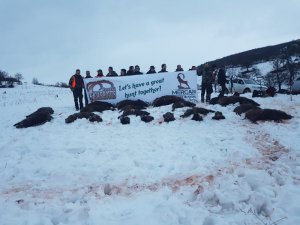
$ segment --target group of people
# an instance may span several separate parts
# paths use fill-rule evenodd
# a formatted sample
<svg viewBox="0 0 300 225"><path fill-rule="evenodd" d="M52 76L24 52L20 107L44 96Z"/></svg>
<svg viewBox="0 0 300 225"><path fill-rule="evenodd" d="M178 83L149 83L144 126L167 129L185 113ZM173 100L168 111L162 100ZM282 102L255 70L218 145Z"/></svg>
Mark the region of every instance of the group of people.
<svg viewBox="0 0 300 225"><path fill-rule="evenodd" d="M215 85L215 90L216 88L216 84L218 84L221 86L221 90L220 95L224 95L226 91L226 81L227 83L226 75L225 66L222 65L219 70L218 70L216 65L212 65L211 68L207 62L204 66L204 69L202 73L201 102L205 102L203 101L209 102L213 91L213 85Z"/></svg>
<svg viewBox="0 0 300 225"><path fill-rule="evenodd" d="M80 69L77 69L75 74L71 77L69 81L69 85L73 93L73 94L75 105L76 110L83 108L83 98L82 89L84 89L85 103L86 106L88 104L88 100L86 91L84 88L84 84L83 79L86 78L92 78L90 71L86 71L86 76L83 78L80 73ZM143 74L140 70L140 68L137 64L136 66L130 66L128 70L125 69L121 69L120 74L120 76L140 75ZM119 76L113 69L113 67L109 67L108 70L108 74L107 72L106 77L115 77ZM94 78L99 78L104 77L103 71L100 68L98 71L97 69L97 74ZM157 73L161 73L168 72L166 64L161 64L161 70ZM151 66L146 74L152 74L156 73L155 66ZM175 72L182 71L184 71L181 65L177 65ZM193 66L188 70L197 70L197 66Z"/></svg>
<svg viewBox="0 0 300 225"><path fill-rule="evenodd" d="M226 90L226 76L225 67L223 66L218 70L216 66L214 65L210 67L206 62L202 75L201 102L209 102L213 91L213 84L218 83L221 87L221 95L224 95ZM88 102L87 94L84 88L84 84L83 79L85 79L81 76L79 68L77 69L75 74L71 77L69 81L69 85L73 93L75 105L76 110L83 108L83 98L82 89L84 89L85 101L86 106ZM121 69L120 76L124 76L137 75L144 74L140 71L140 67L137 65L135 66L130 66L128 70L124 69ZM114 77L119 76L113 69L113 67L109 67L106 77ZM168 72L166 64L162 64L161 69L158 73ZM100 68L97 72L96 78L104 77L103 71ZM145 74L152 74L156 73L154 66L150 66L149 71ZM184 71L181 65L177 65L175 72ZM85 78L92 78L90 71L86 71L86 75ZM197 70L197 66L193 66L190 70ZM206 93L206 98L204 97Z"/></svg>
<svg viewBox="0 0 300 225"><path fill-rule="evenodd" d="M119 75L114 71L113 67L109 67L108 70L108 74L107 72L106 77L126 76L135 75L139 75L144 74L144 73L140 71L140 69L139 65L135 65L137 66L129 66L128 70L124 69L121 69L120 71L120 75ZM145 73L148 74L152 74L157 73L154 66L150 66L149 70ZM162 64L161 66L161 70L157 72L159 73L168 72L166 64ZM96 78L103 77L105 76L102 70L100 69L98 70L97 71ZM175 72L182 71L184 71L181 65L177 65ZM91 74L90 76L90 71L86 71L86 77L84 78L92 78ZM197 68L196 66L192 66L189 70L197 70Z"/></svg>

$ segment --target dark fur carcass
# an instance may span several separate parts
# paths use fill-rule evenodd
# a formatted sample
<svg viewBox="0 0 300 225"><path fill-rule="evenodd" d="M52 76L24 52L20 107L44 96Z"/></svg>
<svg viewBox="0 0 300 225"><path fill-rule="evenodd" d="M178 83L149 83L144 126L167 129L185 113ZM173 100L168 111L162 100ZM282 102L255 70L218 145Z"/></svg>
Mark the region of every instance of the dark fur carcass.
<svg viewBox="0 0 300 225"><path fill-rule="evenodd" d="M217 97L211 98L211 101L210 99L209 104L213 104L212 105L218 104L219 99L223 97L224 97L224 93L220 93Z"/></svg>
<svg viewBox="0 0 300 225"><path fill-rule="evenodd" d="M83 112L102 112L106 110L113 110L111 111L115 110L114 106L111 103L99 101L95 101L95 102L90 103L86 106L81 109L80 111Z"/></svg>
<svg viewBox="0 0 300 225"><path fill-rule="evenodd" d="M129 110L130 109L142 110L147 108L147 107L139 105L128 105L124 106L124 107L119 109L120 112Z"/></svg>
<svg viewBox="0 0 300 225"><path fill-rule="evenodd" d="M292 116L280 110L270 109L266 109L254 108L256 109L252 109L246 112L245 117L254 123L258 121L273 121L280 122L283 120L287 120L292 118Z"/></svg>
<svg viewBox="0 0 300 225"><path fill-rule="evenodd" d="M194 107L190 109L187 109L184 114L179 117L185 118L188 117L193 114L197 114L208 115L206 114L211 113L215 112L215 111L199 107Z"/></svg>
<svg viewBox="0 0 300 225"><path fill-rule="evenodd" d="M87 119L91 122L101 122L103 121L101 117L98 115L94 113L90 112L78 112L80 113L76 113L69 116L65 119L65 123L71 123L78 119L86 118Z"/></svg>
<svg viewBox="0 0 300 225"><path fill-rule="evenodd" d="M239 115L242 115L240 114L245 113L250 110L256 108L260 108L251 104L241 104L241 105L236 107L234 110L235 113Z"/></svg>
<svg viewBox="0 0 300 225"><path fill-rule="evenodd" d="M198 113L194 113L192 118L191 119L191 120L198 121L202 121L203 119L203 117Z"/></svg>
<svg viewBox="0 0 300 225"><path fill-rule="evenodd" d="M223 116L222 112L217 111L216 113L215 111L215 115L211 118L215 120L220 120L225 119L224 114Z"/></svg>
<svg viewBox="0 0 300 225"><path fill-rule="evenodd" d="M218 104L220 104L222 106L226 106L230 104L237 104L235 103L244 104L251 104L255 106L259 106L259 104L251 99L245 98L247 97L235 96L229 96L227 97L222 97L218 99Z"/></svg>
<svg viewBox="0 0 300 225"><path fill-rule="evenodd" d="M170 112L168 112L163 115L164 121L165 122L170 122L175 120L174 114Z"/></svg>
<svg viewBox="0 0 300 225"><path fill-rule="evenodd" d="M148 115L142 115L140 116L141 120L142 121L146 123L150 122L155 119L153 118L155 117Z"/></svg>
<svg viewBox="0 0 300 225"><path fill-rule="evenodd" d="M50 116L54 113L54 110L50 107L44 107L40 108L31 114L27 116L26 117L25 119L13 125L17 128L25 128L40 125L45 123L49 121L54 117Z"/></svg>
<svg viewBox="0 0 300 225"><path fill-rule="evenodd" d="M119 117L121 124L126 125L126 124L130 124L130 118L127 116L120 116L120 119Z"/></svg>
<svg viewBox="0 0 300 225"><path fill-rule="evenodd" d="M254 90L252 96L253 98L258 97L274 97L276 93L276 89L273 87L268 87L267 90L263 91L264 90Z"/></svg>
<svg viewBox="0 0 300 225"><path fill-rule="evenodd" d="M149 104L139 99L137 100L131 100L127 99L127 100L120 101L120 102L116 104L116 108L117 106L118 110L120 110L125 107L129 105L133 108L133 107L137 109L141 109L146 108L150 105Z"/></svg>
<svg viewBox="0 0 300 225"><path fill-rule="evenodd" d="M172 104L179 101L186 101L182 98L177 96L169 95L164 95L166 96L162 96L155 99L152 104L154 107L158 107L166 105Z"/></svg>
<svg viewBox="0 0 300 225"><path fill-rule="evenodd" d="M183 99L180 101L176 101L178 102L173 103L172 107L172 111L175 111L176 108L190 107L194 107L196 104L185 100Z"/></svg>
<svg viewBox="0 0 300 225"><path fill-rule="evenodd" d="M122 116L126 116L133 115L138 116L147 115L151 114L149 112L138 109L128 107L127 109L123 111L122 115L117 118L120 118Z"/></svg>
<svg viewBox="0 0 300 225"><path fill-rule="evenodd" d="M55 112L54 111L51 107L42 107L40 108L34 112L27 116L25 117L32 117L34 114L43 113L51 115Z"/></svg>
<svg viewBox="0 0 300 225"><path fill-rule="evenodd" d="M266 91L266 94L271 97L274 97L276 93L276 89L273 87L268 87Z"/></svg>

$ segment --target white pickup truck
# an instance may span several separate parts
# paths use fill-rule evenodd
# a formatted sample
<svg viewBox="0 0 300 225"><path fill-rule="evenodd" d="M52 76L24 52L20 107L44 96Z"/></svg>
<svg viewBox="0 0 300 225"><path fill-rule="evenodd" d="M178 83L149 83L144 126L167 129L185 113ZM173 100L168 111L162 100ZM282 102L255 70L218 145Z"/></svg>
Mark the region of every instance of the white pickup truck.
<svg viewBox="0 0 300 225"><path fill-rule="evenodd" d="M251 79L240 78L236 78L232 80L232 89L233 92L243 93L252 92L255 90L259 91L263 91L267 90L267 87L259 84L255 81ZM226 83L226 88L229 90L231 90L230 87L231 87L230 80L227 85Z"/></svg>

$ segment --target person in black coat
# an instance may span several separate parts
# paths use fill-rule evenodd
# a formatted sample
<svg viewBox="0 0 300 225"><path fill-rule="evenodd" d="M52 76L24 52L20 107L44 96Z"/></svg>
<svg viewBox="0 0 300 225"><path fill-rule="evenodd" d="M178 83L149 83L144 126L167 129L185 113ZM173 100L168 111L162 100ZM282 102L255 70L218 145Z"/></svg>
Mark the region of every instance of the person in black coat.
<svg viewBox="0 0 300 225"><path fill-rule="evenodd" d="M157 73L160 73L169 72L166 70L167 68L166 64L162 64L161 66L161 70Z"/></svg>
<svg viewBox="0 0 300 225"><path fill-rule="evenodd" d="M127 69L121 69L120 74L120 76L126 76L127 75L126 70Z"/></svg>
<svg viewBox="0 0 300 225"><path fill-rule="evenodd" d="M144 73L140 72L140 67L137 65L136 64L134 71L135 75L140 75Z"/></svg>
<svg viewBox="0 0 300 225"><path fill-rule="evenodd" d="M72 75L69 81L69 85L73 93L74 101L76 110L82 109L83 107L83 103L82 101L83 97L82 90L84 86L83 78L80 74L80 70L78 68L73 76ZM79 103L78 105L78 101L79 99Z"/></svg>
<svg viewBox="0 0 300 225"><path fill-rule="evenodd" d="M105 76L110 77L115 77L119 75L113 70L113 67L109 67L108 70L108 74Z"/></svg>
<svg viewBox="0 0 300 225"><path fill-rule="evenodd" d="M176 72L184 71L182 67L180 66L182 65L177 65L177 67L175 71Z"/></svg>
<svg viewBox="0 0 300 225"><path fill-rule="evenodd" d="M156 73L155 68L154 66L150 66L149 71L145 74L152 74Z"/></svg>
<svg viewBox="0 0 300 225"><path fill-rule="evenodd" d="M218 76L218 83L221 87L221 94L223 94L224 95L226 91L226 81L227 83L226 76L225 67L223 66L219 69Z"/></svg>
<svg viewBox="0 0 300 225"><path fill-rule="evenodd" d="M127 75L135 75L134 66L130 66L127 72Z"/></svg>
<svg viewBox="0 0 300 225"><path fill-rule="evenodd" d="M213 91L212 87L213 79L212 69L210 67L208 63L207 62L204 66L204 70L202 74L201 92L201 102L204 103L205 92L206 94L206 102L209 102L210 100L211 94Z"/></svg>

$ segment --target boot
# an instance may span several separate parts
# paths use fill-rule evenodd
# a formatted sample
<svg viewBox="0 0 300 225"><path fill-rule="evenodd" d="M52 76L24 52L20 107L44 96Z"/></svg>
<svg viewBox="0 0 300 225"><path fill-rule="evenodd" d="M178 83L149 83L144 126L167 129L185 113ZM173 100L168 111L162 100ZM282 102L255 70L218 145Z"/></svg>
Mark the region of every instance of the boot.
<svg viewBox="0 0 300 225"><path fill-rule="evenodd" d="M206 102L209 103L210 101L210 95L207 95L206 98Z"/></svg>
<svg viewBox="0 0 300 225"><path fill-rule="evenodd" d="M204 96L201 95L201 102L204 103Z"/></svg>
<svg viewBox="0 0 300 225"><path fill-rule="evenodd" d="M83 107L83 103L82 98L79 98L79 101L80 109L84 108Z"/></svg>
<svg viewBox="0 0 300 225"><path fill-rule="evenodd" d="M75 107L78 112L79 109L78 102L75 102Z"/></svg>

